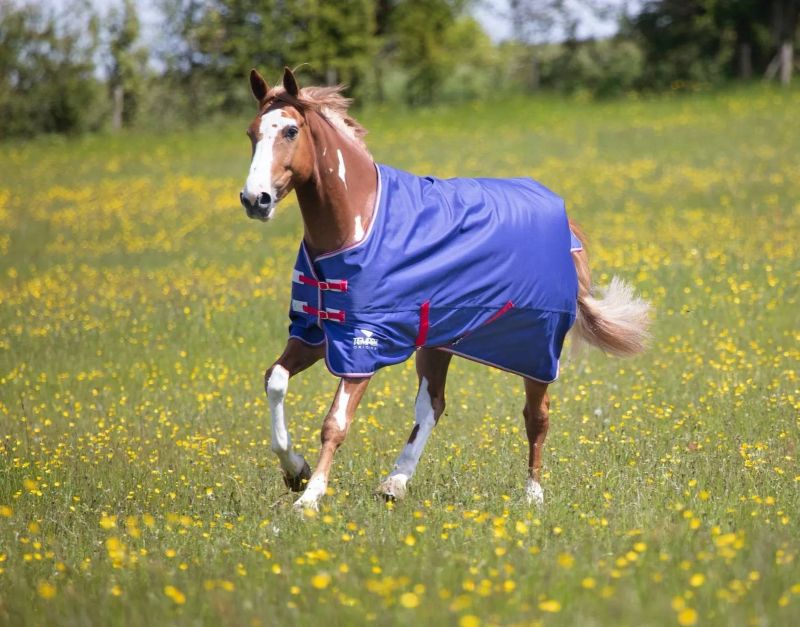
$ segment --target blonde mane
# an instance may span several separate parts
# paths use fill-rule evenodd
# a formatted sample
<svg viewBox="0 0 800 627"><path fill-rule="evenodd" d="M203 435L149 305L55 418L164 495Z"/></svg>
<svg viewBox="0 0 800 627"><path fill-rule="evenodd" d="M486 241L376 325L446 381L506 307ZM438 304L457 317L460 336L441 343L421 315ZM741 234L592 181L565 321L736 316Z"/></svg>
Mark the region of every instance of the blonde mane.
<svg viewBox="0 0 800 627"><path fill-rule="evenodd" d="M308 109L316 111L324 117L341 133L352 140L363 149L368 150L362 138L367 134L367 130L356 120L348 114L348 109L353 100L342 95L344 85L334 86L314 86L301 88L297 98L291 97L282 86L276 86L269 91L265 99L268 104L275 100L284 102L304 110Z"/></svg>

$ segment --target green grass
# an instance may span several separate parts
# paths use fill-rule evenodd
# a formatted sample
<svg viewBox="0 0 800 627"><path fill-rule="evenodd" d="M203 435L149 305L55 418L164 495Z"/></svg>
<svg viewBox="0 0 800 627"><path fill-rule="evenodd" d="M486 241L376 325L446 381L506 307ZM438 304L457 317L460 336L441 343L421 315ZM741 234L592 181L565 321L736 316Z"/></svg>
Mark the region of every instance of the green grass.
<svg viewBox="0 0 800 627"><path fill-rule="evenodd" d="M614 273L631 281L657 308L652 347L644 356L625 362L590 351L566 361L556 384L545 457L546 506L533 510L522 500L527 450L521 413L524 392L518 378L457 359L450 370L447 412L429 442L407 500L392 507L374 499L371 492L390 468L410 429L416 383L412 361L376 374L332 471L331 492L316 518L298 518L269 448L269 421L261 374L285 345L289 276L301 231L298 208L290 199L268 226L246 220L237 198L248 164L247 118L167 136L136 134L3 145L0 155L0 624L312 624L533 624L795 624L800 618L798 417L800 174L799 91L748 90L592 104L543 98L417 111L366 111L360 116L376 159L417 172L444 175L533 176L562 195L588 235L595 281L604 285ZM291 382L287 409L295 443L311 461L317 456L319 426L337 383L319 364Z"/></svg>

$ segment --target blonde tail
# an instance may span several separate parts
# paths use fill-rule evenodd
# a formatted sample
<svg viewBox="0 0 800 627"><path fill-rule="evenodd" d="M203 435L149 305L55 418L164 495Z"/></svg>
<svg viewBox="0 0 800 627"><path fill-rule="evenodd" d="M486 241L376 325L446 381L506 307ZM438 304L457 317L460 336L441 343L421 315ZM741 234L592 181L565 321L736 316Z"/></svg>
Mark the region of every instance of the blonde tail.
<svg viewBox="0 0 800 627"><path fill-rule="evenodd" d="M632 356L641 353L646 349L649 338L650 314L651 307L649 303L635 295L632 288L621 279L615 276L600 298L593 296L584 235L577 226L571 223L572 229L584 245L584 250L572 253L579 279L578 311L574 329L578 337L608 353L619 356Z"/></svg>

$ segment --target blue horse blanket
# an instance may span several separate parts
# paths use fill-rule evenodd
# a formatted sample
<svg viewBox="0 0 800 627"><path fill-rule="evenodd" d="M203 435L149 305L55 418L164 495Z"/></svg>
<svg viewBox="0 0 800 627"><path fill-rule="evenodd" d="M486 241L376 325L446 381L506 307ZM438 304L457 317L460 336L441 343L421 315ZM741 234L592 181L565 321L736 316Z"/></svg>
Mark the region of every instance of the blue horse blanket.
<svg viewBox="0 0 800 627"><path fill-rule="evenodd" d="M365 237L355 246L312 258L302 242L293 274L289 335L311 345L326 344L326 365L333 375L355 377L370 376L382 367L404 361L419 347L435 347L545 383L556 379L563 339L575 320L578 284L571 252L581 246L570 230L562 198L531 179L443 179L417 176L379 164L377 197L372 222Z"/></svg>

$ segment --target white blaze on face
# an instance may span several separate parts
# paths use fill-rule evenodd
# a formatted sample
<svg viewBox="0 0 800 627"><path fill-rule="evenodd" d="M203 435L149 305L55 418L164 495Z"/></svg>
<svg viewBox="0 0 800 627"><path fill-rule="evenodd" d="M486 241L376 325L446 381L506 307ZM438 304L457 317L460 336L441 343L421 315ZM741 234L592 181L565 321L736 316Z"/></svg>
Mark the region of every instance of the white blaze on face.
<svg viewBox="0 0 800 627"><path fill-rule="evenodd" d="M261 119L259 130L261 138L256 143L249 173L242 193L252 202L256 202L261 193L266 192L271 195L273 207L275 202L276 192L272 180L272 171L274 147L275 140L286 126L296 126L296 121L279 108L264 114Z"/></svg>

